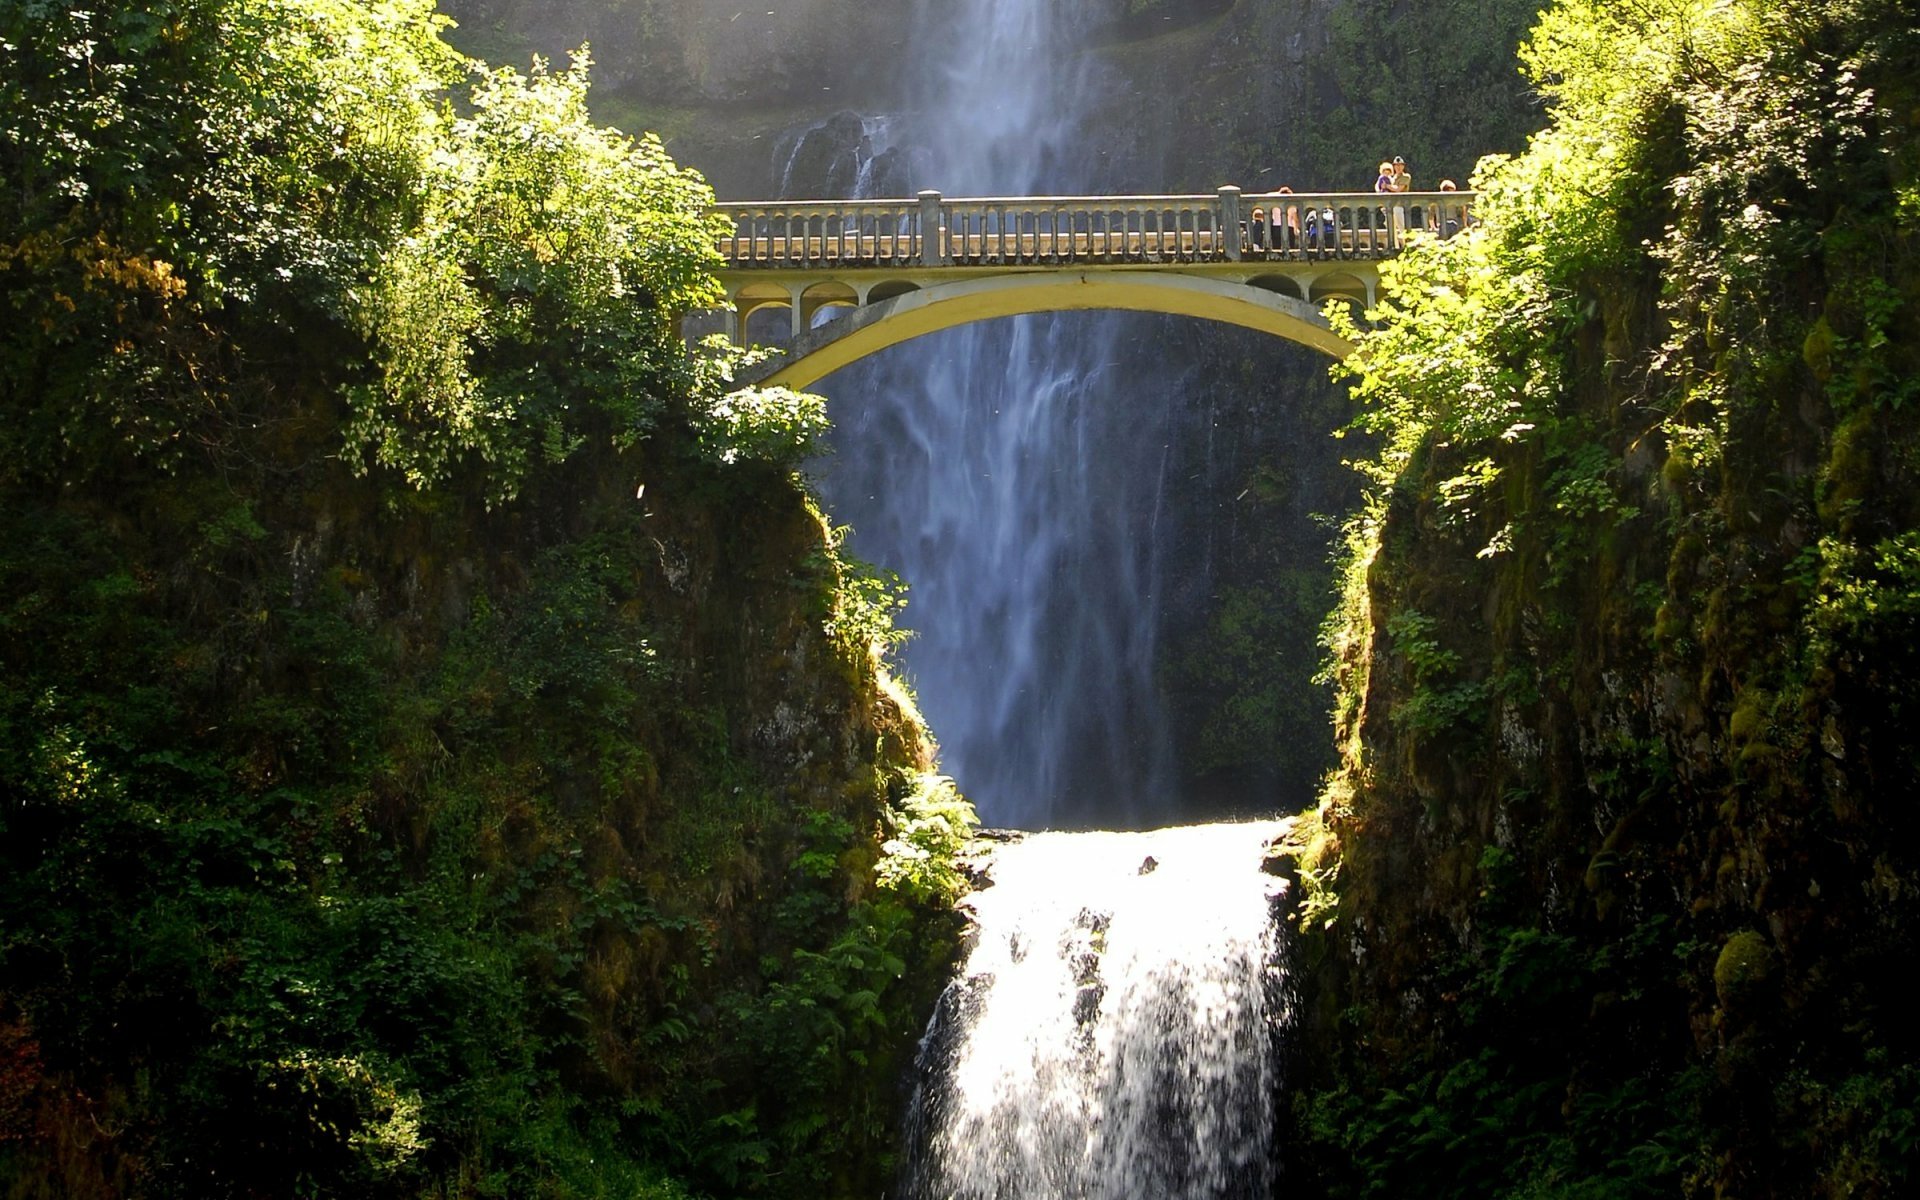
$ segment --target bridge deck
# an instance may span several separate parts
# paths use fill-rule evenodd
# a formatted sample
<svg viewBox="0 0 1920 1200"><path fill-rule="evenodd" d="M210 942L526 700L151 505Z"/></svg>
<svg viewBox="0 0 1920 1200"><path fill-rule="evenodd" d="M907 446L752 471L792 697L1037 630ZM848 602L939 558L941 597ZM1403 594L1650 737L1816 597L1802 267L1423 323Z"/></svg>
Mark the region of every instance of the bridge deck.
<svg viewBox="0 0 1920 1200"><path fill-rule="evenodd" d="M948 235L943 241L951 266L999 266L1017 263L1037 265L1226 262L1226 240L1212 230L1192 231L1102 231ZM721 250L731 269L769 269L800 266L881 267L919 260L922 250L919 236L844 231L811 236L736 236L722 240ZM1401 239L1383 227L1338 230L1325 236L1291 236L1268 246L1243 238L1242 261L1362 257L1391 257Z"/></svg>
<svg viewBox="0 0 1920 1200"><path fill-rule="evenodd" d="M1330 258L1382 259L1400 252L1410 231L1426 229L1449 235L1469 225L1472 196L1468 193L1244 195L1229 186L1215 195L948 199L929 191L914 199L735 203L715 207L733 226L717 243L731 270L747 272L852 268L1108 265L1131 264L1177 267L1268 259L1303 261Z"/></svg>

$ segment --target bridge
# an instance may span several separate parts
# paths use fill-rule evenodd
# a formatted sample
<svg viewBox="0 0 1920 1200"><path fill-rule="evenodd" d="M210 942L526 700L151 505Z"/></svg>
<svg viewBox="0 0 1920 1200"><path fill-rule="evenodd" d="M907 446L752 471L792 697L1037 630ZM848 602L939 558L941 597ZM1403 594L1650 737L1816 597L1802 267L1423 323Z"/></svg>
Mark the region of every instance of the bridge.
<svg viewBox="0 0 1920 1200"><path fill-rule="evenodd" d="M913 199L722 204L715 207L733 226L719 244L727 303L717 318L732 341L743 344L753 315L771 308L789 311L788 342L781 353L749 370L738 382L803 388L863 356L927 333L997 316L1084 309L1115 309L1175 314L1228 322L1287 338L1340 358L1352 348L1330 328L1322 307L1331 299L1367 306L1375 300L1379 261L1393 256L1414 236L1449 236L1469 224L1473 193L1245 194L1233 186L1211 195L948 199L930 190Z"/></svg>

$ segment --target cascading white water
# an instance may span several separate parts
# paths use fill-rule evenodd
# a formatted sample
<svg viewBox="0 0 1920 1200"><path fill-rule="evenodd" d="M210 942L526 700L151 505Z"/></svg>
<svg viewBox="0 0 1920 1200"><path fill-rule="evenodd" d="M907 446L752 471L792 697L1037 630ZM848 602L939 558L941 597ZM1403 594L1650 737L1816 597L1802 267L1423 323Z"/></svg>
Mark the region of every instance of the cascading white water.
<svg viewBox="0 0 1920 1200"><path fill-rule="evenodd" d="M1166 607L1168 463L1193 424L1153 335L1165 336L1165 321L1120 315L1068 314L979 324L924 338L831 377L835 455L820 477L830 510L853 525L855 552L902 574L913 589L906 662L950 770L992 824L1034 828L1165 825L1179 816L1170 727L1156 680L1157 637ZM991 888L973 897L979 941L925 1036L899 1194L905 1200L1264 1200L1272 1193L1276 1039L1287 1006L1273 906L1281 884L1258 870L1261 850L1278 824L1172 828L1149 834L1040 834L997 853ZM1038 0L918 0L921 95L915 115L861 128L863 153L907 147L918 186L957 196L1091 193L1114 190L1105 147L1083 132L1104 102L1083 25L1093 7ZM874 158L864 158L854 186L872 186Z"/></svg>
<svg viewBox="0 0 1920 1200"><path fill-rule="evenodd" d="M820 477L830 510L853 526L855 552L899 573L912 588L905 662L951 772L991 823L1027 827L1164 825L1178 817L1169 729L1155 677L1164 540L1155 536L1164 505L1176 394L1146 377L1156 356L1133 335L1155 324L1116 315L1069 314L980 324L926 338L832 377L835 455ZM888 131L912 147L922 184L953 195L1035 194L1099 190L1105 148L1081 132L1104 90L1084 55L1086 7L1033 0L921 0L915 27L923 32L918 113Z"/></svg>
<svg viewBox="0 0 1920 1200"><path fill-rule="evenodd" d="M1260 870L1260 849L1280 829L1277 823L1185 827L1148 833L1042 834L1000 849L992 865L992 886L972 897L978 940L924 1039L901 1200L1265 1200L1273 1185L1273 1099L1279 1082L1273 1041L1289 1004L1272 907L1283 884Z"/></svg>

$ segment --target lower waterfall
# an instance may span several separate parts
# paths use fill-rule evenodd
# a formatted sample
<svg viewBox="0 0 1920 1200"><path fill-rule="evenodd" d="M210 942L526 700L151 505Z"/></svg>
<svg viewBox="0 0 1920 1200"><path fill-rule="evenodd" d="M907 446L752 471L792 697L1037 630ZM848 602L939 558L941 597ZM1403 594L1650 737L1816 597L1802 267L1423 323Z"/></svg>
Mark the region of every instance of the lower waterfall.
<svg viewBox="0 0 1920 1200"><path fill-rule="evenodd" d="M1273 1183L1273 1101L1279 1082L1275 1038L1290 1008L1275 907L1285 883L1261 871L1262 848L1282 829L1280 821L1184 827L1143 833L1049 833L1030 836L996 851L986 887L969 898L977 938L923 1040L899 1193L902 1200L1252 1200L1269 1196Z"/></svg>

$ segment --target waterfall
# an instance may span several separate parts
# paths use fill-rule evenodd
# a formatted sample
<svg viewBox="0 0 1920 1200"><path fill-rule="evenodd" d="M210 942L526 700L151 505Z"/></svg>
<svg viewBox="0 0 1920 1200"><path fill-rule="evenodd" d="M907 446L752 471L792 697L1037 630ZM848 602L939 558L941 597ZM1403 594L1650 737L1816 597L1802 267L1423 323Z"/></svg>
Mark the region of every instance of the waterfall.
<svg viewBox="0 0 1920 1200"><path fill-rule="evenodd" d="M1273 908L1283 884L1260 871L1260 848L1279 830L1276 823L1184 827L1148 833L1041 834L997 851L990 886L971 898L977 938L959 977L949 986L923 1044L900 1193L907 1200L1265 1200L1275 1183L1271 1142L1278 1074L1273 1041L1289 1007Z"/></svg>
<svg viewBox="0 0 1920 1200"><path fill-rule="evenodd" d="M991 823L1024 827L1140 827L1178 819L1171 738L1155 675L1165 592L1165 538L1155 536L1166 506L1178 392L1145 338L1165 323L1113 314L1064 314L991 322L929 336L841 372L822 386L833 400L834 455L818 474L830 511L853 527L853 551L900 574L910 586L906 672L942 745L943 762ZM917 112L887 129L890 141L911 144L920 184L955 196L1102 191L1104 148L1082 135L1082 119L1100 106L1107 86L1084 55L1086 7L1031 0L921 0Z"/></svg>
<svg viewBox="0 0 1920 1200"><path fill-rule="evenodd" d="M818 475L830 510L852 525L855 553L900 573L912 588L905 665L952 773L990 823L1030 828L1146 827L1179 817L1171 731L1155 672L1173 582L1191 590L1200 546L1173 546L1171 463L1193 457L1196 414L1184 410L1165 319L1078 313L987 322L929 336L844 370L826 382L835 422L832 459ZM923 1039L899 1193L904 1200L1265 1200L1274 1186L1275 1041L1288 1008L1275 907L1281 884L1259 870L1261 849L1280 828L1275 824L1035 835L996 853L990 887L972 896L976 942ZM859 140L857 187L874 188L880 146L908 147L916 183L955 196L1096 193L1118 189L1104 148L1082 131L1110 90L1087 55L1089 7L1036 0L918 0L919 95L914 113L856 131L841 117L840 145Z"/></svg>

